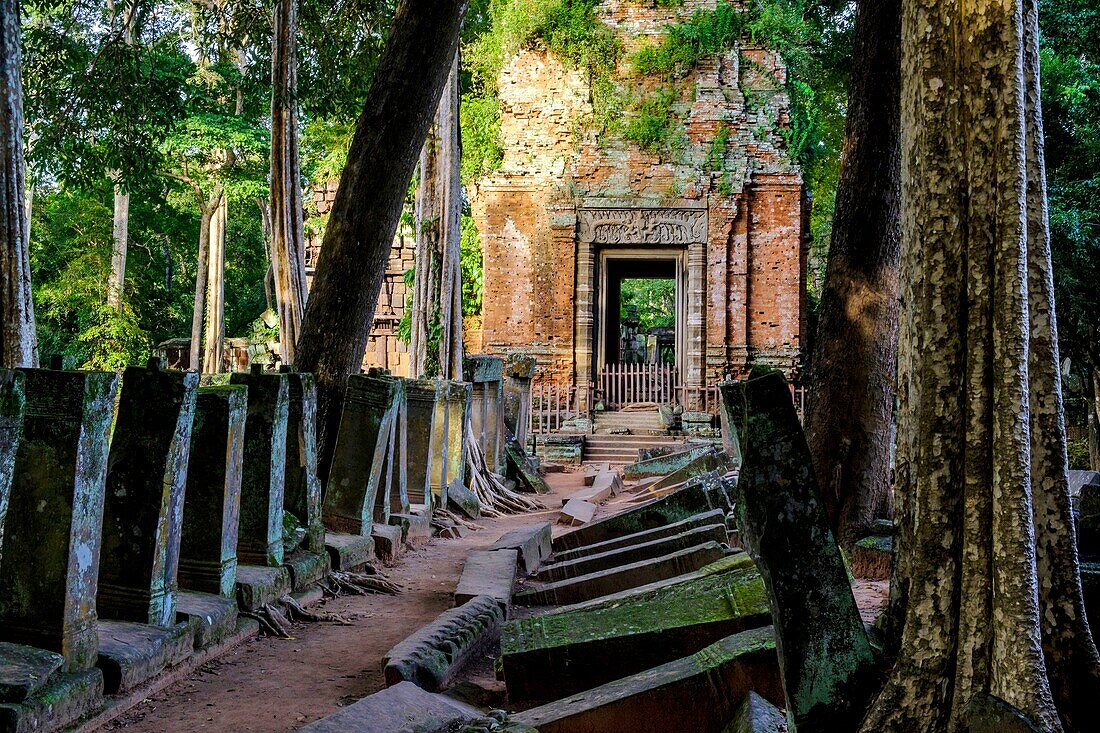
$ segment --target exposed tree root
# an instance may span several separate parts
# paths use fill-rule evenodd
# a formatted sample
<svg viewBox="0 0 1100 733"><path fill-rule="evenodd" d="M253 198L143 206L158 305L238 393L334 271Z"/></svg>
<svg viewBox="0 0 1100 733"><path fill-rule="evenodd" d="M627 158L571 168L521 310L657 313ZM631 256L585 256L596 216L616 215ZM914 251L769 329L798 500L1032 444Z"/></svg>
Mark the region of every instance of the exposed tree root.
<svg viewBox="0 0 1100 733"><path fill-rule="evenodd" d="M400 592L401 587L372 567L368 565L369 571L356 573L337 571L332 571L322 586L324 591L331 597L337 597L345 593L353 595L383 594L394 595Z"/></svg>
<svg viewBox="0 0 1100 733"><path fill-rule="evenodd" d="M483 515L489 517L496 517L505 514L523 513L545 509L542 505L510 489L488 468L480 445L467 425L464 438L466 443L469 472L471 479L471 489L477 498Z"/></svg>

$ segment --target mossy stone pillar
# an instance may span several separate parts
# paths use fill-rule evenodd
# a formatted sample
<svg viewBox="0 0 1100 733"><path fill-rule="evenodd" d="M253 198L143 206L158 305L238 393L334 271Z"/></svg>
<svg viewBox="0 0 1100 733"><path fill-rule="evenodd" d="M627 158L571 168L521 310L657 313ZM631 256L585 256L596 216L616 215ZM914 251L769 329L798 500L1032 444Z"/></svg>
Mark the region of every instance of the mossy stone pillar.
<svg viewBox="0 0 1100 733"><path fill-rule="evenodd" d="M239 562L276 567L284 563L283 525L289 392L287 375L263 371L259 365L254 365L250 371L233 373L229 383L248 386L248 403L242 476L238 556Z"/></svg>
<svg viewBox="0 0 1100 733"><path fill-rule="evenodd" d="M432 478L439 451L437 445L443 430L436 431L436 423L442 424L442 413L440 395L442 383L438 380L417 379L405 381L404 403L402 407L407 424L407 444L408 496L410 503L431 507L431 494Z"/></svg>
<svg viewBox="0 0 1100 733"><path fill-rule="evenodd" d="M534 357L519 353L514 353L508 356L504 369L504 424L519 445L525 447L529 436L532 380L537 362Z"/></svg>
<svg viewBox="0 0 1100 733"><path fill-rule="evenodd" d="M16 452L12 485L0 552L0 640L60 652L69 671L91 668L97 660L96 594L100 556L104 493L110 432L118 380L114 373L20 369L25 378L25 411L23 437Z"/></svg>
<svg viewBox="0 0 1100 733"><path fill-rule="evenodd" d="M403 386L401 381L380 370L371 370L368 374L352 375L348 380L334 454L327 483L324 505L325 524L330 528L340 532L370 535L373 522L387 523L394 475L394 445L397 441L397 426Z"/></svg>
<svg viewBox="0 0 1100 733"><path fill-rule="evenodd" d="M128 367L123 374L117 417L108 462L101 562L97 605L100 617L166 626L175 624L175 595L182 520L198 374L162 369L158 359L151 359L148 368Z"/></svg>
<svg viewBox="0 0 1100 733"><path fill-rule="evenodd" d="M191 459L189 464L180 553L179 584L186 589L235 598L241 483L248 395L248 387L241 385L225 385L199 388L191 439Z"/></svg>
<svg viewBox="0 0 1100 733"><path fill-rule="evenodd" d="M504 390L503 385L504 357L478 355L467 358L464 373L472 384L472 393L470 411L470 420L473 433L484 453L486 466L491 470L498 473L503 473L504 413Z"/></svg>
<svg viewBox="0 0 1100 733"><path fill-rule="evenodd" d="M433 457L433 465L431 487L433 495L439 500L441 506L447 506L447 487L456 480L464 483L466 462L465 425L470 407L472 395L472 384L465 382L443 381L439 393L439 409L433 427L433 439L436 445L436 453Z"/></svg>
<svg viewBox="0 0 1100 733"><path fill-rule="evenodd" d="M25 404L24 387L25 376L18 371L2 369L0 373L0 554L3 550L4 519L8 505L17 451L22 436Z"/></svg>
<svg viewBox="0 0 1100 733"><path fill-rule="evenodd" d="M281 371L287 375L289 396L287 442L286 449L285 508L296 517L306 529L305 548L312 552L325 552L325 532L322 520L322 492L317 467L317 389L314 374L295 372L284 366Z"/></svg>

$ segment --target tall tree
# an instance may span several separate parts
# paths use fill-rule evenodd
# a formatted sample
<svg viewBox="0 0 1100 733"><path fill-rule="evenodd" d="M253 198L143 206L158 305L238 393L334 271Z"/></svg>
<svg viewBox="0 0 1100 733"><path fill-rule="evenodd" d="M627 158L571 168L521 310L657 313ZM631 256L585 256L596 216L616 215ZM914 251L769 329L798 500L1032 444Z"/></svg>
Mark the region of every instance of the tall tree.
<svg viewBox="0 0 1100 733"><path fill-rule="evenodd" d="M976 695L988 694L1009 702L1047 732L1100 729L1095 701L1100 693L1100 663L1084 616L1068 487L1066 445L1055 323L1039 104L1037 0L904 0L902 43L902 301L906 308L900 324L897 506L899 555L893 581L905 620L897 660L863 727L865 731L964 731L969 707Z"/></svg>
<svg viewBox="0 0 1100 733"><path fill-rule="evenodd" d="M440 103L420 156L420 178L416 199L416 264L411 317L410 375L461 380L463 358L460 254L461 240L461 203L458 71L457 53Z"/></svg>
<svg viewBox="0 0 1100 733"><path fill-rule="evenodd" d="M891 478L889 469L896 376L898 267L900 258L899 209L900 205L899 100L900 76L901 0L858 0L848 110L831 239L815 341L810 398L806 422L807 439L834 532L845 547L866 535L888 499Z"/></svg>
<svg viewBox="0 0 1100 733"><path fill-rule="evenodd" d="M118 171L113 171L111 177L114 182L113 243L111 269L107 290L107 305L116 310L120 308L124 295L128 240L130 193L121 183ZM132 0L120 8L115 0L108 0L109 22L112 34L117 33L122 36L124 44L131 47L134 43L138 4Z"/></svg>
<svg viewBox="0 0 1100 733"><path fill-rule="evenodd" d="M206 320L205 341L202 371L209 374L223 372L225 368L224 347L225 319L224 320L226 231L227 217L227 198L224 191L218 200L217 206L209 222L206 293Z"/></svg>
<svg viewBox="0 0 1100 733"><path fill-rule="evenodd" d="M29 224L25 196L25 166L23 146L23 95L21 69L20 16L18 0L0 0L0 144L0 367L37 367L37 342L32 297L28 243Z"/></svg>
<svg viewBox="0 0 1100 733"><path fill-rule="evenodd" d="M298 138L297 63L296 41L297 35L297 0L276 0L273 15L272 70L270 185L271 193L270 215L271 231L270 250L280 331L281 357L285 364L294 364L296 346L307 296L304 257L303 209Z"/></svg>
<svg viewBox="0 0 1100 733"><path fill-rule="evenodd" d="M326 230L298 345L297 367L315 373L318 383L319 459L323 476L327 474L347 378L360 369L385 269L405 197L422 146L443 92L456 52L467 0L441 0L428 8L412 0L400 0L392 29L356 128Z"/></svg>

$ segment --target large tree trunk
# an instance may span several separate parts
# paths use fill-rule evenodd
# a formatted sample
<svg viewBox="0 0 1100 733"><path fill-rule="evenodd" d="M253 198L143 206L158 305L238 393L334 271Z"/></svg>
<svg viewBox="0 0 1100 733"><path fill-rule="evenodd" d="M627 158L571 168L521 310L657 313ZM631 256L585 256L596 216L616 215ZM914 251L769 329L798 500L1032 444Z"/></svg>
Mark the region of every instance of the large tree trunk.
<svg viewBox="0 0 1100 733"><path fill-rule="evenodd" d="M420 157L420 179L416 200L416 262L412 315L412 338L410 342L410 375L461 380L463 358L460 249L461 243L461 203L458 71L457 53L447 83Z"/></svg>
<svg viewBox="0 0 1100 733"><path fill-rule="evenodd" d="M806 432L816 473L834 531L842 545L848 547L869 531L886 501L890 486L889 462L896 373L898 268L900 257L899 210L900 202L899 103L901 0L860 0L857 13L844 149L837 189L836 207L817 330Z"/></svg>
<svg viewBox="0 0 1100 733"><path fill-rule="evenodd" d="M315 373L319 385L319 456L322 474L326 475L335 439L343 393L348 376L359 371L372 324L380 288L408 186L455 56L467 0L440 0L427 9L412 0L400 0L387 44L359 119L328 223L298 345L297 367Z"/></svg>
<svg viewBox="0 0 1100 733"><path fill-rule="evenodd" d="M286 364L295 363L295 347L299 334L307 296L304 257L303 207L301 188L297 120L296 60L297 0L276 0L273 17L272 73L273 87L271 110L272 136L270 169L271 203L271 257L280 327L281 360Z"/></svg>
<svg viewBox="0 0 1100 733"><path fill-rule="evenodd" d="M976 0L969 3L904 0L902 98L902 301L907 306L900 327L897 509L899 554L894 579L904 603L904 627L897 662L863 726L865 731L962 731L974 696L986 694L1001 698L1030 716L1043 731L1062 731L1056 700L1072 729L1087 730L1080 701L1096 676L1096 656L1082 613L1069 501L1042 174L1034 0ZM1073 664L1074 681L1047 663Z"/></svg>
<svg viewBox="0 0 1100 733"><path fill-rule="evenodd" d="M113 244L112 249L111 270L109 276L107 298L108 306L115 310L120 309L123 298L128 247L128 229L129 195L116 181L114 188L114 201L112 237Z"/></svg>
<svg viewBox="0 0 1100 733"><path fill-rule="evenodd" d="M203 354L202 345L204 317L204 308L206 299L211 222L218 206L221 196L221 188L219 185L214 195L205 203L199 198L200 216L199 243L196 264L196 275L188 368L192 370L202 371L201 359Z"/></svg>
<svg viewBox="0 0 1100 733"><path fill-rule="evenodd" d="M206 327L203 372L212 374L224 372L224 298L225 241L227 214L227 196L223 193L220 197L215 211L210 221L208 269L206 307Z"/></svg>
<svg viewBox="0 0 1100 733"><path fill-rule="evenodd" d="M0 367L36 367L38 358L31 285L29 249L29 221L25 198L25 164L23 142L23 96L21 78L20 20L18 0L0 0L0 153Z"/></svg>

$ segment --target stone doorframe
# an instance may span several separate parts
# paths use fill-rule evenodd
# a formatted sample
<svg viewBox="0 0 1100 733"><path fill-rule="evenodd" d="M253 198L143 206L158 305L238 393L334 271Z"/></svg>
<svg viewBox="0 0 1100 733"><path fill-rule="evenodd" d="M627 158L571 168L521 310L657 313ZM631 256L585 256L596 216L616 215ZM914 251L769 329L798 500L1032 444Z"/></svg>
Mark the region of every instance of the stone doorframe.
<svg viewBox="0 0 1100 733"><path fill-rule="evenodd" d="M687 397L684 409L695 409L702 400L705 351L705 300L707 228L706 202L700 201L663 202L659 205L647 205L636 200L617 200L598 199L584 201L577 207L575 312L574 319L574 383L578 390L578 409L588 411L591 400L587 388L596 378L594 370L597 249L602 246L622 248L663 250L665 254L671 248L682 248L686 253L687 286L686 299L686 343L682 344L683 354L682 375Z"/></svg>

